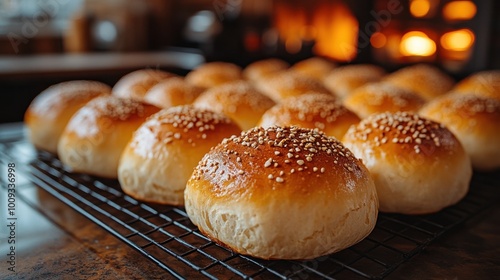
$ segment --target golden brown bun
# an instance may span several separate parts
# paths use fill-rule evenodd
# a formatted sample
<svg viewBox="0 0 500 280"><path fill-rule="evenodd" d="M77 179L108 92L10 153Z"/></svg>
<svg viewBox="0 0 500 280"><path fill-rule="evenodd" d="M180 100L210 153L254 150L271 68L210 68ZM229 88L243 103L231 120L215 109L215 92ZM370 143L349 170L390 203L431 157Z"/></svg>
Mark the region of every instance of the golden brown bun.
<svg viewBox="0 0 500 280"><path fill-rule="evenodd" d="M141 200L165 204L184 205L184 190L187 182L197 164L206 153L225 138L242 132L237 125L224 115L207 110L195 108L191 106L179 106L163 110L152 116L136 131L122 154L118 170L118 176L122 189L131 196Z"/></svg>
<svg viewBox="0 0 500 280"><path fill-rule="evenodd" d="M211 62L202 65L194 70L188 73L185 78L187 82L199 87L206 89L227 83L243 79L242 74L242 69L238 66L234 64L230 63L220 62Z"/></svg>
<svg viewBox="0 0 500 280"><path fill-rule="evenodd" d="M283 71L289 68L291 66L286 62L279 59L272 58L270 59L261 60L250 64L243 70L243 75L246 79L254 82L258 82L266 78L268 75Z"/></svg>
<svg viewBox="0 0 500 280"><path fill-rule="evenodd" d="M344 145L351 150L354 155L362 160L369 170L375 182L380 203L380 211L408 214L423 214L436 212L461 200L467 193L472 173L471 163L461 144L450 131L440 124L420 117L418 115L405 112L385 113L370 116L348 131L343 139Z"/></svg>
<svg viewBox="0 0 500 280"><path fill-rule="evenodd" d="M425 100L415 93L406 89L401 88L385 83L373 83L361 87L353 91L349 96L344 99L343 104L362 118L365 118L372 114L378 113L389 112L407 111L408 112L416 112L424 105Z"/></svg>
<svg viewBox="0 0 500 280"><path fill-rule="evenodd" d="M361 120L357 115L346 108L332 95L316 94L307 94L295 97L291 97L276 105L264 113L258 125L266 128L272 126L288 126L293 125L305 128L318 129L327 135L341 139L350 126L357 123Z"/></svg>
<svg viewBox="0 0 500 280"><path fill-rule="evenodd" d="M442 123L452 131L460 141L471 158L473 167L480 170L492 170L500 167L500 100L492 99L471 95L446 95L429 103L421 109L420 114L425 117Z"/></svg>
<svg viewBox="0 0 500 280"><path fill-rule="evenodd" d="M240 137L233 137L225 140L205 155L188 181L185 192L185 205L187 213L194 224L206 235L216 242L224 245L239 253L266 259L306 259L328 254L344 249L360 241L372 231L376 223L378 202L374 184L366 168L340 142L319 132L308 129L271 127L267 129L255 128L242 133Z"/></svg>
<svg viewBox="0 0 500 280"><path fill-rule="evenodd" d="M385 75L385 71L380 67L369 64L358 64L356 65L348 65L339 67L334 69L325 77L324 82L325 86L332 92L342 99L348 96L355 89L368 83L377 82Z"/></svg>
<svg viewBox="0 0 500 280"><path fill-rule="evenodd" d="M460 94L471 94L491 98L500 99L500 70L492 70L488 71L483 71L473 74L456 84L452 91Z"/></svg>
<svg viewBox="0 0 500 280"><path fill-rule="evenodd" d="M193 103L196 98L203 92L203 89L186 82L185 80L179 77L173 77L160 82L154 86L148 91L144 97L144 101L151 104L161 108L168 108L181 105L187 105Z"/></svg>
<svg viewBox="0 0 500 280"><path fill-rule="evenodd" d="M53 153L57 153L57 146L61 135L68 122L74 113L88 102L98 96L111 93L111 89L108 85L94 81L78 80L59 83L48 88L43 91L34 99L25 113L24 120L27 127L30 140L35 147Z"/></svg>
<svg viewBox="0 0 500 280"><path fill-rule="evenodd" d="M246 130L255 127L262 115L266 111L274 105L274 101L257 90L253 86L246 82L241 81L226 84L206 91L194 102L194 106L201 108L210 109L214 111L222 113L234 120L241 128L242 130Z"/></svg>
<svg viewBox="0 0 500 280"><path fill-rule="evenodd" d="M436 67L424 64L419 64L411 66L405 67L386 76L384 80L385 81L399 87L410 90L418 94L427 101L442 95L449 91L454 86L454 80L448 75Z"/></svg>
<svg viewBox="0 0 500 280"><path fill-rule="evenodd" d="M134 131L151 115L161 110L155 106L131 99L125 99L114 96L104 96L92 100L75 113L66 127L61 137L58 147L58 152L60 159L63 163L74 171L94 175L111 178L116 178L119 158L123 150L130 139Z"/></svg>
<svg viewBox="0 0 500 280"><path fill-rule="evenodd" d="M326 76L335 68L336 68L336 64L330 61L323 58L317 57L311 57L313 58L306 59L296 63L290 69L298 73L320 81L323 81Z"/></svg>
<svg viewBox="0 0 500 280"><path fill-rule="evenodd" d="M168 72L152 69L140 69L127 74L118 80L118 81L113 88L113 94L118 97L125 98L129 98L136 99L142 101L145 95L149 89L161 81L170 78L178 76Z"/></svg>
<svg viewBox="0 0 500 280"><path fill-rule="evenodd" d="M280 102L287 98L301 95L309 93L319 93L331 95L330 91L322 85L322 83L314 79L302 75L292 71L285 71L267 77L267 78L256 84L259 90L260 90L276 102Z"/></svg>

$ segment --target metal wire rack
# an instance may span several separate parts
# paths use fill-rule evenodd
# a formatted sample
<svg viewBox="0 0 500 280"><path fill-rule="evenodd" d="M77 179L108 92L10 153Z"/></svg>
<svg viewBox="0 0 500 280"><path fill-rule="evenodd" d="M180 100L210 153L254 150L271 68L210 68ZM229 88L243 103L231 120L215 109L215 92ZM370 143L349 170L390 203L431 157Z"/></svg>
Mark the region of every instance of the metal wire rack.
<svg viewBox="0 0 500 280"><path fill-rule="evenodd" d="M58 159L49 153L37 152L23 138L15 141L3 141L0 145L0 153L2 161L18 161L18 172L22 172L36 185L44 189L135 249L176 278L202 278L217 279L221 278L284 279L381 279L388 275L401 264L420 252L432 241L494 203L500 200L500 195L497 189L500 184L500 174L474 174L469 194L458 204L432 215L414 216L387 214L380 214L374 231L365 239L352 247L337 253L312 260L300 261L270 261L253 258L234 253L216 244L200 233L190 221L182 207L172 207L141 202L123 193L117 181L98 178L82 174L75 174L68 172Z"/></svg>

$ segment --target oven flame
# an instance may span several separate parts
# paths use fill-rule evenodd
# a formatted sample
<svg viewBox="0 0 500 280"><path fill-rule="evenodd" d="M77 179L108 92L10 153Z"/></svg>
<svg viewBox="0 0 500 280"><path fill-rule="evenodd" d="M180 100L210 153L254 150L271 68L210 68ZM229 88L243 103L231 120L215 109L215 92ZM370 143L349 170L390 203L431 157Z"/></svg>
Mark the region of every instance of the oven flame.
<svg viewBox="0 0 500 280"><path fill-rule="evenodd" d="M349 61L355 58L357 54L358 34L358 21L348 7L343 3L336 1L312 1L312 7L305 8L296 6L286 1L276 1L274 7L274 26L278 32L287 52L292 54L300 51L305 41L314 41L315 43L313 50L316 55L329 57L338 61Z"/></svg>
<svg viewBox="0 0 500 280"><path fill-rule="evenodd" d="M403 36L401 40L400 47L400 51L402 55L407 56L432 56L436 51L436 45L434 41L430 38L424 32L418 31L410 31Z"/></svg>

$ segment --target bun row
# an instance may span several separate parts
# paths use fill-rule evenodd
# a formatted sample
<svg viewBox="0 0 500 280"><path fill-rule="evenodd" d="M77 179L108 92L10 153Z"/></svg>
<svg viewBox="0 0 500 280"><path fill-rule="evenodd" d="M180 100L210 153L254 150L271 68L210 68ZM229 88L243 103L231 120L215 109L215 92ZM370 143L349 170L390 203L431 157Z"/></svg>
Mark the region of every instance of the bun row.
<svg viewBox="0 0 500 280"><path fill-rule="evenodd" d="M237 252L267 259L295 259L312 258L344 249L362 240L375 226L378 211L411 214L422 214L436 212L461 200L467 193L473 167L481 171L500 168L500 100L496 86L500 71L487 71L474 74L455 85L452 79L439 69L426 65L410 66L389 74L375 64L339 66L322 58L314 58L292 65L278 59L258 61L244 68L225 62L206 63L183 77L160 70L138 70L124 76L112 87L93 81L71 81L52 86L40 94L28 108L25 118L31 140L36 147L58 155L63 164L75 172L118 179L124 192L140 200L186 207L187 214L205 235Z"/></svg>

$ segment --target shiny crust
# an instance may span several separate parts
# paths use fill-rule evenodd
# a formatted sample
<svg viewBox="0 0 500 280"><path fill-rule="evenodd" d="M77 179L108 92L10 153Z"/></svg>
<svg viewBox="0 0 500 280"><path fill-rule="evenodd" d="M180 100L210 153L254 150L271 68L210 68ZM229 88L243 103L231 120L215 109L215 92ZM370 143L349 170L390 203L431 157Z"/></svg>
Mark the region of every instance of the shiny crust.
<svg viewBox="0 0 500 280"><path fill-rule="evenodd" d="M316 80L291 71L286 71L275 74L268 77L255 85L265 94L276 102L280 102L287 98L301 95L309 93L318 93L331 95L331 92L320 82Z"/></svg>
<svg viewBox="0 0 500 280"><path fill-rule="evenodd" d="M332 92L336 94L339 98L343 99L349 95L355 89L366 84L379 81L386 73L381 67L369 64L359 64L355 65L348 65L339 67L334 69L325 77L324 82L325 86Z"/></svg>
<svg viewBox="0 0 500 280"><path fill-rule="evenodd" d="M401 88L385 83L376 83L363 86L353 91L343 102L344 105L362 118L365 118L372 114L387 112L396 112L400 111L413 112L417 112L425 104L425 100L415 93L406 89Z"/></svg>
<svg viewBox="0 0 500 280"><path fill-rule="evenodd" d="M206 91L194 102L194 106L201 108L210 109L214 111L222 113L234 120L243 130L246 130L256 126L262 115L276 103L273 100L263 94L250 84L246 82L241 81L239 82L235 82L216 87Z"/></svg>
<svg viewBox="0 0 500 280"><path fill-rule="evenodd" d="M380 210L386 212L392 212L408 214L422 214L436 212L461 200L467 192L472 172L470 161L462 146L452 133L441 124L422 118L415 114L400 112L398 113L384 113L370 116L348 131L343 139L343 143L352 151L354 155L361 159L370 171L375 182L380 202Z"/></svg>
<svg viewBox="0 0 500 280"><path fill-rule="evenodd" d="M144 97L144 101L151 104L161 108L168 108L176 106L192 104L197 97L203 92L203 89L193 85L187 82L182 78L178 77L173 77L160 82L154 86L148 91Z"/></svg>
<svg viewBox="0 0 500 280"><path fill-rule="evenodd" d="M61 160L66 166L70 167L73 171L111 178L116 178L119 158L123 150L130 139L134 131L151 115L161 110L155 106L131 99L125 99L114 96L103 96L95 99L88 103L75 113L66 127L61 137L58 147L58 153Z"/></svg>
<svg viewBox="0 0 500 280"><path fill-rule="evenodd" d="M339 141L309 129L272 127L267 129L257 128L244 132L240 136L227 139L210 151L200 162L187 184L185 193L186 211L193 222L210 238L240 253L266 259L299 259L312 258L341 250L358 242L370 233L376 222L378 202L373 182L366 168Z"/></svg>
<svg viewBox="0 0 500 280"><path fill-rule="evenodd" d="M251 81L256 82L260 81L265 78L269 75L275 73L283 71L289 68L291 66L286 62L280 59L270 58L272 59L267 59L254 62L250 64L243 70L243 74L244 78Z"/></svg>
<svg viewBox="0 0 500 280"><path fill-rule="evenodd" d="M317 57L313 57L308 59L303 60L296 63L290 69L298 73L315 79L321 81L338 65L330 61L323 58Z"/></svg>
<svg viewBox="0 0 500 280"><path fill-rule="evenodd" d="M177 75L167 72L161 70L149 69L141 69L127 74L118 80L118 81L113 88L113 94L118 97L125 98L130 98L142 101L145 95L149 89L161 81L169 78L176 77Z"/></svg>
<svg viewBox="0 0 500 280"><path fill-rule="evenodd" d="M436 67L424 64L419 64L411 66L405 67L386 76L384 80L385 81L399 87L410 90L418 94L427 101L442 95L449 91L454 85L454 80L448 75Z"/></svg>
<svg viewBox="0 0 500 280"><path fill-rule="evenodd" d="M161 111L150 117L135 133L122 154L118 170L118 176L122 189L128 194L138 199L148 201L165 204L184 205L184 191L186 184L194 169L203 156L214 146L220 143L223 139L241 133L240 128L226 116L212 111L186 106L179 106Z"/></svg>
<svg viewBox="0 0 500 280"><path fill-rule="evenodd" d="M95 81L78 80L74 81L63 82L52 86L43 91L34 99L25 113L24 120L29 132L29 137L31 141L36 147L53 153L57 153L57 145L60 137L66 125L74 113L88 102L93 99L99 96L111 93L111 89L108 85Z"/></svg>
<svg viewBox="0 0 500 280"><path fill-rule="evenodd" d="M425 117L442 123L448 127L458 138L471 158L474 168L481 170L490 170L500 168L500 100L487 98L473 95L465 95L451 94L434 100L421 109L420 114Z"/></svg>
<svg viewBox="0 0 500 280"><path fill-rule="evenodd" d="M278 126L288 126L293 125L305 128L318 129L328 135L341 139L350 126L359 122L360 118L354 113L343 106L333 95L317 94L307 94L296 97L291 97L276 105L272 108L265 112L258 125L263 127Z"/></svg>
<svg viewBox="0 0 500 280"><path fill-rule="evenodd" d="M500 70L490 70L488 71L483 71L473 74L456 84L452 91L458 94L478 95L479 96L490 98L500 99Z"/></svg>
<svg viewBox="0 0 500 280"><path fill-rule="evenodd" d="M242 69L238 66L234 64L230 63L222 62L210 62L202 65L187 74L185 78L187 82L199 87L206 89L227 83L243 79L242 73Z"/></svg>

